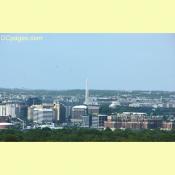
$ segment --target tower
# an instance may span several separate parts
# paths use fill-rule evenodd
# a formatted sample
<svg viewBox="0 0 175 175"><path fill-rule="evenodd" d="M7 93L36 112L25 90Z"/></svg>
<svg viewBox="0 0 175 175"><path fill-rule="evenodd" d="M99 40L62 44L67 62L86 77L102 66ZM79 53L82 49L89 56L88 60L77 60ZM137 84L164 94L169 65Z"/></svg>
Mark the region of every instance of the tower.
<svg viewBox="0 0 175 175"><path fill-rule="evenodd" d="M89 105L89 94L88 83L88 79L86 80L86 84L85 97L85 103L83 104L88 105Z"/></svg>

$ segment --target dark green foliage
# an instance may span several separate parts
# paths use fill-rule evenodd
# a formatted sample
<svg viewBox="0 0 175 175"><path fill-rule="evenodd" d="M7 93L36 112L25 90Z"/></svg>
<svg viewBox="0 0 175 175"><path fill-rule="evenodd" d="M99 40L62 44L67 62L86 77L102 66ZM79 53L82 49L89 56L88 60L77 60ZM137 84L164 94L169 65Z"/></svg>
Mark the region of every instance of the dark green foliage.
<svg viewBox="0 0 175 175"><path fill-rule="evenodd" d="M56 130L52 130L48 128L44 128L46 129L39 129L22 131L16 130L1 130L0 133L0 141L3 142L174 142L175 140L175 130L170 131L152 130L118 130L112 131L112 130L108 128L105 130L101 131L93 129L80 129L80 128Z"/></svg>

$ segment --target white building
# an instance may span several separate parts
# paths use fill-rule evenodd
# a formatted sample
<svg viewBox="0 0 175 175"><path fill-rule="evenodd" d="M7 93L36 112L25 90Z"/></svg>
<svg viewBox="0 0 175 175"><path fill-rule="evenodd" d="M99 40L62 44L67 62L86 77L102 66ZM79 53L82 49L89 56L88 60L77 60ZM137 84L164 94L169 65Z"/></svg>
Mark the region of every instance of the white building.
<svg viewBox="0 0 175 175"><path fill-rule="evenodd" d="M38 123L47 122L52 122L56 123L57 121L62 122L64 122L65 116L65 107L61 104L51 104L49 105L34 105L28 108L28 120L33 121Z"/></svg>
<svg viewBox="0 0 175 175"><path fill-rule="evenodd" d="M19 105L17 104L11 103L8 103L4 104L0 104L0 116L12 116L10 117L15 118L16 116L16 112L19 107Z"/></svg>
<svg viewBox="0 0 175 175"><path fill-rule="evenodd" d="M33 111L33 121L38 123L47 122L51 122L51 124L54 120L54 111L52 109L42 108L35 108Z"/></svg>

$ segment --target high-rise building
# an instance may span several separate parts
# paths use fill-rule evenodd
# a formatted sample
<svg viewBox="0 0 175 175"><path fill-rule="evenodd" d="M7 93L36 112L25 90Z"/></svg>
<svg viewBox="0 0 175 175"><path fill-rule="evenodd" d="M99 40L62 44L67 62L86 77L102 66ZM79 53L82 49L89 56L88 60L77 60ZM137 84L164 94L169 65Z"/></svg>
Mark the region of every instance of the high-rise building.
<svg viewBox="0 0 175 175"><path fill-rule="evenodd" d="M65 106L66 110L66 119L68 122L71 118L72 110L72 106Z"/></svg>
<svg viewBox="0 0 175 175"><path fill-rule="evenodd" d="M91 117L92 116L82 116L82 122L81 127L85 128L89 128L91 125L91 120L92 122Z"/></svg>
<svg viewBox="0 0 175 175"><path fill-rule="evenodd" d="M58 104L54 104L53 108L55 113L55 122L59 122L62 123L66 122L66 109L64 105L60 103Z"/></svg>
<svg viewBox="0 0 175 175"><path fill-rule="evenodd" d="M89 105L87 106L88 110L88 115L95 115L93 114L98 115L99 113L100 107L97 105Z"/></svg>
<svg viewBox="0 0 175 175"><path fill-rule="evenodd" d="M30 106L28 109L28 120L38 123L47 122L54 122L55 118L55 113L53 109L54 108L49 107L51 106L37 105L32 105L34 106Z"/></svg>
<svg viewBox="0 0 175 175"><path fill-rule="evenodd" d="M27 118L29 121L33 121L34 120L34 116L33 118L34 114L34 110L35 108L39 108L39 106L33 105L29 107L28 108L28 113ZM41 104L40 107L41 109Z"/></svg>
<svg viewBox="0 0 175 175"><path fill-rule="evenodd" d="M96 116L92 116L92 128L100 129L104 129L105 127L105 121L107 121L107 117L108 119L107 115L94 115Z"/></svg>
<svg viewBox="0 0 175 175"><path fill-rule="evenodd" d="M16 103L3 103L5 104L0 104L0 116L11 116L12 118L19 117L17 116L18 112L18 108L20 107L20 104Z"/></svg>
<svg viewBox="0 0 175 175"><path fill-rule="evenodd" d="M33 121L39 123L46 122L50 122L52 123L54 119L54 111L52 109L48 108L35 108L33 111Z"/></svg>
<svg viewBox="0 0 175 175"><path fill-rule="evenodd" d="M16 116L21 119L25 121L27 120L28 108L28 106L24 104L20 104L17 109L16 112Z"/></svg>
<svg viewBox="0 0 175 175"><path fill-rule="evenodd" d="M74 123L81 123L82 121L82 116L86 116L87 114L87 106L83 105L78 105L80 106L74 106L72 109L72 114L71 121Z"/></svg>
<svg viewBox="0 0 175 175"><path fill-rule="evenodd" d="M105 125L104 126L105 121L107 121L108 116L106 115L98 115L99 119L99 128L102 128L103 129Z"/></svg>
<svg viewBox="0 0 175 175"><path fill-rule="evenodd" d="M6 105L5 104L1 104L0 107L0 116L7 116L6 113Z"/></svg>
<svg viewBox="0 0 175 175"><path fill-rule="evenodd" d="M65 116L66 112L65 108L63 104L52 104L50 105L34 105L29 107L28 110L28 120L38 122L36 123L48 122L52 122L56 123L58 122L62 123L65 122Z"/></svg>
<svg viewBox="0 0 175 175"><path fill-rule="evenodd" d="M90 127L97 129L99 126L99 120L98 116L94 115L96 116L92 116L92 126Z"/></svg>

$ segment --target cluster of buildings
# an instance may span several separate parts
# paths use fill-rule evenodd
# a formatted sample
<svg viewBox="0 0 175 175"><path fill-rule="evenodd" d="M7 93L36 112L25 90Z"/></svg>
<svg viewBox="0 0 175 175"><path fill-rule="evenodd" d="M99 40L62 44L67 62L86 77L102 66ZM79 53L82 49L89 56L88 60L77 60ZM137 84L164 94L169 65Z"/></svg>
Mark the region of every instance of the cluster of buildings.
<svg viewBox="0 0 175 175"><path fill-rule="evenodd" d="M58 101L51 103L43 103L40 99L35 97L31 97L26 100L22 102L16 101L4 101L0 103L0 119L3 121L0 121L1 124L8 127L10 126L14 126L15 124L13 121L17 119L21 120L21 124L24 125L25 122L25 128L30 128L38 126L42 129L42 126L55 126L55 127L60 126L80 127L89 128L104 129L104 122L107 121L107 115L100 115L100 107L97 103L93 98L89 96L88 81L86 84L85 99L84 103L79 105L80 104L70 106L62 103Z"/></svg>
<svg viewBox="0 0 175 175"><path fill-rule="evenodd" d="M109 128L113 130L118 129L157 129L168 130L172 130L174 127L175 129L175 125L174 121L167 121L163 120L163 118L159 116L147 116L147 114L145 113L140 113L126 112L122 112L124 113L114 115L112 116L108 116L107 121L104 122L104 128Z"/></svg>
<svg viewBox="0 0 175 175"><path fill-rule="evenodd" d="M83 105L79 105L72 107L71 118L71 120L70 120L73 126L76 126L88 128L99 125L99 121L98 120L103 116L99 115L100 106L94 101L94 99L89 96L88 83L87 81L86 83L85 100L84 104ZM97 126L96 128L98 128ZM106 117L107 119L107 116Z"/></svg>
<svg viewBox="0 0 175 175"><path fill-rule="evenodd" d="M81 106L74 106L72 109L72 114L71 123L75 126L86 128L105 129L104 128L104 122L107 121L107 115L105 115L99 114L99 106L83 105L79 105Z"/></svg>
<svg viewBox="0 0 175 175"><path fill-rule="evenodd" d="M117 113L109 116L107 115L100 114L100 105L104 104L108 104L110 108L116 108L119 106L137 107L164 108L175 108L175 96L170 97L170 99L156 98L151 99L143 97L131 97L131 95L124 95L112 97L90 97L88 87L88 82L86 82L85 100L82 101L82 96L79 100L78 97L67 97L61 96L54 101L52 97L43 97L42 100L37 97L28 97L27 99L25 95L15 96L15 100L10 96L8 100L6 93L0 96L4 100L0 102L0 128L6 128L18 125L21 125L21 129L30 128L38 126L41 128L47 126L51 126L51 128L58 127L63 127L67 126L74 127L91 128L100 129L111 128L112 130L119 129L154 129L173 130L175 121L173 120L165 120L160 116L149 116L145 113L139 113L129 112Z"/></svg>
<svg viewBox="0 0 175 175"><path fill-rule="evenodd" d="M27 104L19 103L15 103L9 102L11 103L1 103L0 106L0 124L4 123L3 124L8 126L16 119L21 120L22 124L24 122L27 124L29 122L41 124L44 123L56 123L60 122L61 123L66 122L66 109L64 105L60 103L58 104L37 104L33 103Z"/></svg>
<svg viewBox="0 0 175 175"><path fill-rule="evenodd" d="M137 95L139 96L129 94L127 95L120 95L112 97L109 97L97 98L97 100L99 103L100 104L111 104L111 108L118 106L124 106L134 108L175 108L175 97L170 95L167 97L159 97L160 95L155 96L157 97L151 97L151 95L148 96L148 94L141 94L141 93Z"/></svg>
<svg viewBox="0 0 175 175"><path fill-rule="evenodd" d="M5 103L1 103L0 106L0 129L1 129L17 126L18 128L20 124L22 129L23 127L24 129L24 119L25 121L24 116L28 115L27 114L27 107L26 105L22 103L7 102Z"/></svg>
<svg viewBox="0 0 175 175"><path fill-rule="evenodd" d="M161 102L157 103L151 102L139 102L131 103L130 102L129 107L141 107L156 108L175 108L175 102L174 101L172 102L167 102L165 103Z"/></svg>

